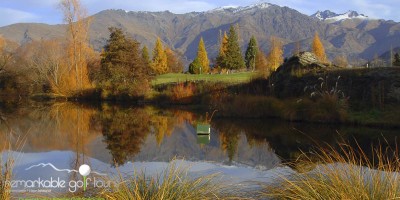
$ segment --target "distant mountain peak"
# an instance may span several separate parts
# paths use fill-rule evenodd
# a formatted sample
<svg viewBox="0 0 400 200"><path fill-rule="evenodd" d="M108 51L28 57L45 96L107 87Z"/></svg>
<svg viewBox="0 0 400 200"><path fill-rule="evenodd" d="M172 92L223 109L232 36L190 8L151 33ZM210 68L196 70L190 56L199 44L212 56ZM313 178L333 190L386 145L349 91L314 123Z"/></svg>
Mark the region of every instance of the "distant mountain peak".
<svg viewBox="0 0 400 200"><path fill-rule="evenodd" d="M225 12L223 11L235 13L240 12L246 11L253 10L265 9L273 5L273 4L268 3L264 2L260 2L262 3L259 3L247 6L232 6L234 5L220 7L209 11L207 12Z"/></svg>
<svg viewBox="0 0 400 200"><path fill-rule="evenodd" d="M338 14L329 10L324 10L326 11L318 11L314 14L310 16L321 21L333 22L342 21L348 19L368 19L368 16L364 15L352 10L350 10L342 14Z"/></svg>

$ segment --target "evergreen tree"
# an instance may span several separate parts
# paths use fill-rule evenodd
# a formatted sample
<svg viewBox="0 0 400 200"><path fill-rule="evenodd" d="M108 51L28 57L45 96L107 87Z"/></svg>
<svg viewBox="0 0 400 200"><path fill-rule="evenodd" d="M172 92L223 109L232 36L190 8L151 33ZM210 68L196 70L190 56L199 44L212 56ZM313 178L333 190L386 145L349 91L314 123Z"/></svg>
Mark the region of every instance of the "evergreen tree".
<svg viewBox="0 0 400 200"><path fill-rule="evenodd" d="M245 65L244 60L242 56L241 51L238 40L238 36L235 29L233 25L231 25L228 38L227 45L226 57L224 62L224 67L228 68L229 69L239 69L244 67Z"/></svg>
<svg viewBox="0 0 400 200"><path fill-rule="evenodd" d="M270 38L271 46L271 50L268 55L267 57L268 65L271 71L275 71L283 62L283 54L282 43L279 38L273 36Z"/></svg>
<svg viewBox="0 0 400 200"><path fill-rule="evenodd" d="M319 60L319 61L324 62L328 61L327 60L324 47L321 41L317 32L315 32L315 34L312 45L312 50L313 52Z"/></svg>
<svg viewBox="0 0 400 200"><path fill-rule="evenodd" d="M222 37L221 38L221 42L218 57L216 59L216 63L217 67L226 68L226 65L225 67L224 62L226 57L227 47L228 40L228 36L225 31Z"/></svg>
<svg viewBox="0 0 400 200"><path fill-rule="evenodd" d="M153 50L153 57L152 62L151 64L152 68L156 74L164 74L168 72L168 64L167 57L163 48L162 43L160 38L157 38L156 45L155 43L155 47Z"/></svg>
<svg viewBox="0 0 400 200"><path fill-rule="evenodd" d="M258 53L258 49L257 42L254 36L252 36L248 44L248 46L245 55L245 59L246 67L249 69L255 70L256 58L256 57Z"/></svg>
<svg viewBox="0 0 400 200"><path fill-rule="evenodd" d="M108 98L120 96L136 96L143 95L149 87L148 77L145 69L144 68L144 64L139 47L140 45L136 40L126 37L120 28L109 28L110 32L111 32L110 37L104 49L104 53L102 54L101 67L99 74L99 85L102 90L102 94L104 98Z"/></svg>
<svg viewBox="0 0 400 200"><path fill-rule="evenodd" d="M194 74L200 74L200 70L202 66L202 65L199 59L197 58L199 57L196 57L193 62L189 65L189 73Z"/></svg>
<svg viewBox="0 0 400 200"><path fill-rule="evenodd" d="M207 53L204 42L202 36L199 42L197 56L198 59L201 64L201 68L200 73L208 73L210 68L209 65L209 60L207 54Z"/></svg>

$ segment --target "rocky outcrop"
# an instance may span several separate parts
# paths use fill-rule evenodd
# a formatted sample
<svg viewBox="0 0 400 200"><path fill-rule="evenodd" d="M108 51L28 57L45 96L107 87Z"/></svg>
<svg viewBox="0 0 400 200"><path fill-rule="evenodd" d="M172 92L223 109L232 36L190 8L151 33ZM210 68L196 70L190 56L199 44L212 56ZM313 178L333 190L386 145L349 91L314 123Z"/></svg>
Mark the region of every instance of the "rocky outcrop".
<svg viewBox="0 0 400 200"><path fill-rule="evenodd" d="M390 104L400 104L400 67L375 68L371 69L365 68L345 69L326 63L319 62L313 53L308 52L304 52L290 58L273 73L270 80L273 93L280 98L301 98L308 95L306 88L314 88L322 90L330 90L337 85L337 89L343 91L344 95L349 98L353 105L360 106L374 106L381 107ZM320 88L323 81L324 83L324 88Z"/></svg>

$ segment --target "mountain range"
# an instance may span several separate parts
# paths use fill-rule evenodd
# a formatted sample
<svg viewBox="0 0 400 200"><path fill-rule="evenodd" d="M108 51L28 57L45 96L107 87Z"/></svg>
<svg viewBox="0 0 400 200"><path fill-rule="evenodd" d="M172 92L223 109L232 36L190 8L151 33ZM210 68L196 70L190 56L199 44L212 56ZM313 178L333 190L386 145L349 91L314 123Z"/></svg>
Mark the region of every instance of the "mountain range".
<svg viewBox="0 0 400 200"><path fill-rule="evenodd" d="M175 14L168 11L158 12L136 12L121 10L105 10L93 15L90 31L90 41L96 50L101 50L109 36L108 28L112 26L120 28L149 48L153 48L156 38L160 37L164 44L185 56L188 61L193 60L196 55L199 39L203 36L210 59L214 59L218 54L220 34L229 30L230 25L237 25L239 29L239 41L244 52L251 35L255 36L262 51L268 52L270 47L269 39L272 35L280 37L284 44L285 57L291 55L297 42L301 45L302 50L309 50L315 32L319 33L329 58L332 59L339 55L346 55L350 61L361 63L372 59L376 55L380 55L392 48L400 47L400 24L390 20L373 19L354 11L350 11L340 15L330 11L318 12L310 16L301 13L294 9L267 3L260 3L243 7L223 7L203 12L194 12L183 14ZM63 37L65 33L65 25L52 25L33 23L23 23L0 27L0 34L12 41L22 44L32 40Z"/></svg>

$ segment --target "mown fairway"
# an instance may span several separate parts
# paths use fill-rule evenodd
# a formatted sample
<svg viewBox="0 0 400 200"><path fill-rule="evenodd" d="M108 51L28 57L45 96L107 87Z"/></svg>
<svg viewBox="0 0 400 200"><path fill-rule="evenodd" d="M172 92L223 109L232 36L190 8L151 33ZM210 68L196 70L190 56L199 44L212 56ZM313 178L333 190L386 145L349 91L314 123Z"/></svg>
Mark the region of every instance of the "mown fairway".
<svg viewBox="0 0 400 200"><path fill-rule="evenodd" d="M249 81L250 79L256 75L256 73L252 72L241 72L243 73L223 74L199 74L199 75L175 73L173 74L166 74L157 76L152 82L153 85L157 85L162 84L178 82L191 81L204 81L217 82L236 83L240 83Z"/></svg>

